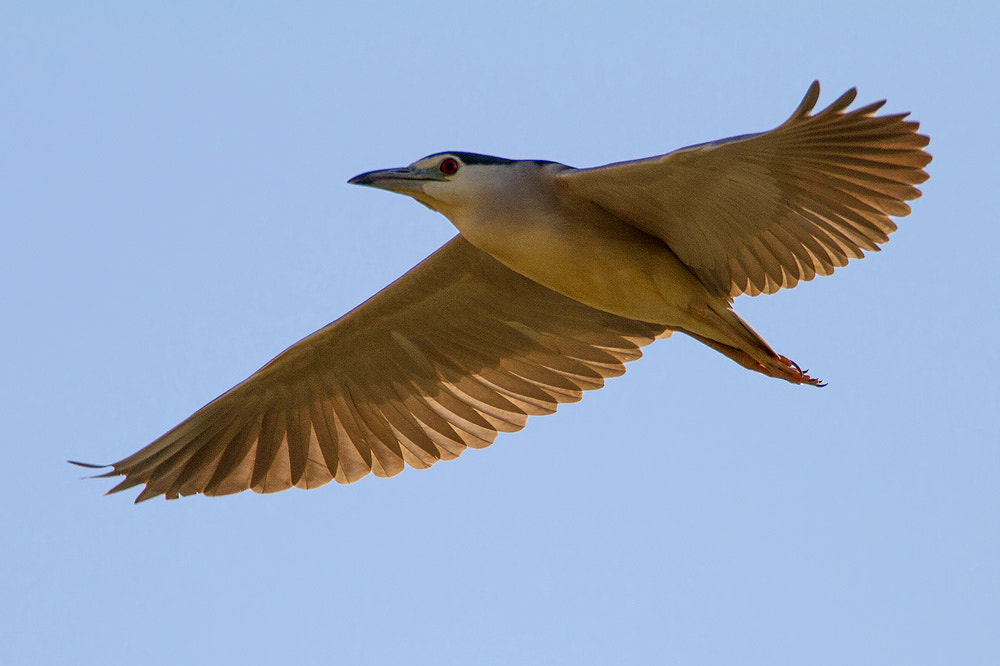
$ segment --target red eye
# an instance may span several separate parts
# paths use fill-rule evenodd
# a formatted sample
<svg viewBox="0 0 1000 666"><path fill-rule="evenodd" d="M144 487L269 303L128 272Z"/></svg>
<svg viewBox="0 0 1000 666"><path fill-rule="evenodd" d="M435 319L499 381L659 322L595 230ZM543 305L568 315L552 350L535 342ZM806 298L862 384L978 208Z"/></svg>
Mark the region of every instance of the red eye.
<svg viewBox="0 0 1000 666"><path fill-rule="evenodd" d="M446 158L440 164L439 168L442 173L446 175L452 175L456 173L459 168L459 164L456 159L450 158Z"/></svg>

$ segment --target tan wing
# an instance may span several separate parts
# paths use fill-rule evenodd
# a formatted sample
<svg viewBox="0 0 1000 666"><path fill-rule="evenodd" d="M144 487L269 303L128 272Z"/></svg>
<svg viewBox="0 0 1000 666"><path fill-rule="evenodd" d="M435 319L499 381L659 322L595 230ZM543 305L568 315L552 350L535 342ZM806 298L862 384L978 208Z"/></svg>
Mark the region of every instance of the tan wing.
<svg viewBox="0 0 1000 666"><path fill-rule="evenodd" d="M663 156L589 169L563 171L555 179L570 194L589 199L641 230L662 239L711 291L720 296L772 293L820 275L828 275L851 258L861 258L864 250L877 251L896 227L890 216L906 216L911 210L904 202L921 196L915 186L929 178L923 169L932 159L923 149L930 139L917 133L918 123L904 120L908 114L874 116L884 101L846 112L857 93L853 88L824 110L810 116L819 96L819 84L815 81L790 119L772 131L688 147Z"/></svg>
<svg viewBox="0 0 1000 666"><path fill-rule="evenodd" d="M624 373L624 363L642 356L639 348L665 332L662 327L619 317L585 306L520 276L457 236L411 271L347 315L289 348L244 382L225 393L153 443L117 463L105 476L127 476L111 493L146 483L136 502L163 494L170 498L196 493L219 495L242 491L273 492L293 487L312 488L333 480L348 484L372 472L383 477L398 474L406 464L420 469L459 456L465 448L491 445L498 432L522 429L528 415L552 413L559 403L579 400L583 390L601 388L605 378Z"/></svg>

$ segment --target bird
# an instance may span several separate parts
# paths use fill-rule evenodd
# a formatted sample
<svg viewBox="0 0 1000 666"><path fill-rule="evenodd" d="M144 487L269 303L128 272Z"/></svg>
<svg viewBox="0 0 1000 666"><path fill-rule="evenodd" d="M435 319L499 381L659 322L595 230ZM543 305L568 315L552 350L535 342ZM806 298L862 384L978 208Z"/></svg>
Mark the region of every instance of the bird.
<svg viewBox="0 0 1000 666"><path fill-rule="evenodd" d="M435 153L405 167L365 172L347 182L403 194L444 215L459 231L449 242L360 306L288 348L245 380L136 453L110 465L75 464L111 469L97 477L125 476L108 494L144 484L136 503L158 496L225 495L249 489L260 493L354 482L369 474L390 478L408 466L421 469L492 443L500 432L520 431L529 416L548 414L625 371L625 364L640 357L642 347L677 332L690 336L752 371L800 385L824 385L771 347L732 307L735 296L770 294L828 274L884 244L927 178L929 139L907 113L877 115L885 100L850 110L858 92L853 87L821 111L815 111L821 89L816 81L787 121L772 130L693 145L658 156L581 169L546 160L514 160L466 152Z"/></svg>

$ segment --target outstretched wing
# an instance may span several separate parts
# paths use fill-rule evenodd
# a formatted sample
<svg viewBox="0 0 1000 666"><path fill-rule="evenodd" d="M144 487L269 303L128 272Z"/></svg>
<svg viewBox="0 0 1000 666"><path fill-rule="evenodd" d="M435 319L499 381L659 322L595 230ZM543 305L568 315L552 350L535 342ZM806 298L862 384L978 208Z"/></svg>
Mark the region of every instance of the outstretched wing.
<svg viewBox="0 0 1000 666"><path fill-rule="evenodd" d="M819 83L814 81L794 115L772 131L692 146L658 157L560 173L554 179L567 194L587 198L637 228L663 240L712 292L721 296L772 293L820 275L827 275L853 258L861 258L864 250L877 251L896 227L890 216L906 216L911 210L905 202L921 196L915 186L929 178L923 169L932 159L923 149L930 139L917 133L919 123L904 120L908 114L876 116L884 101L847 112L857 93L853 88L823 110L811 115L819 96Z"/></svg>
<svg viewBox="0 0 1000 666"><path fill-rule="evenodd" d="M290 347L256 373L141 450L115 464L105 476L126 476L111 492L146 484L136 502L163 494L168 498L197 493L220 495L242 491L273 492L291 487L312 488L333 480L348 484L372 472L385 477L400 473L406 464L420 469L459 456L466 447L488 447L500 431L515 431L523 427L528 415L552 413L559 403L579 401L583 390L601 388L606 377L623 374L625 362L641 357L640 347L665 334L662 327L597 311L526 279L457 236L415 268L344 317Z"/></svg>

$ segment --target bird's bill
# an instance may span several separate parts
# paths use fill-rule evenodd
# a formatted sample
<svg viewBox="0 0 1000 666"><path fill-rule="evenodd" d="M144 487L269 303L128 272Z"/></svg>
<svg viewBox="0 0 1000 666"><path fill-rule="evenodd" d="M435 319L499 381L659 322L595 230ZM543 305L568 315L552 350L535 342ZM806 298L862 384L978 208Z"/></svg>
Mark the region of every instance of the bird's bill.
<svg viewBox="0 0 1000 666"><path fill-rule="evenodd" d="M422 191L422 185L428 181L438 180L431 171L410 167L406 167L373 171L360 174L350 179L347 183L372 187L410 195L413 195Z"/></svg>

